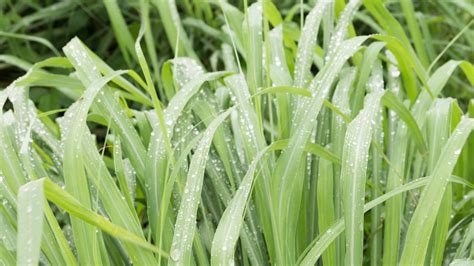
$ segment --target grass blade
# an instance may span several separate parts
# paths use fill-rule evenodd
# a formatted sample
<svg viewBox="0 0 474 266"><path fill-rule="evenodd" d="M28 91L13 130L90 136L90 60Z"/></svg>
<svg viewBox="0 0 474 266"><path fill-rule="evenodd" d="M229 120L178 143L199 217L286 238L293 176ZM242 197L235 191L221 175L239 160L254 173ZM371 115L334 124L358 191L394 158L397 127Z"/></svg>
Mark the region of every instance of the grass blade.
<svg viewBox="0 0 474 266"><path fill-rule="evenodd" d="M366 101L365 106L359 114L348 126L345 141L345 145L343 153L341 172L341 178L343 185L343 194L344 218L346 229L346 256L345 263L349 265L362 265L363 243L363 226L364 222L363 209L365 193L365 183L369 149L373 132L373 125L376 118L375 116L380 108L380 102L383 92L375 92L368 95Z"/></svg>
<svg viewBox="0 0 474 266"><path fill-rule="evenodd" d="M31 182L24 185L20 188L18 195L18 209L20 210L18 214L18 227L17 250L17 265L37 265L39 261L41 237L43 230L43 209L45 202L42 183L37 181L35 182Z"/></svg>
<svg viewBox="0 0 474 266"><path fill-rule="evenodd" d="M183 196L176 221L171 252L171 264L184 265L191 263L191 250L195 232L196 224L196 215L201 194L205 168L205 162L207 161L209 149L213 138L214 133L223 121L225 120L232 110L231 109L217 116L208 127L193 156L189 170Z"/></svg>
<svg viewBox="0 0 474 266"><path fill-rule="evenodd" d="M406 241L400 261L401 264L422 264L424 261L430 235L434 225L440 204L442 199L439 195L443 195L448 181L448 177L452 171L460 153L460 150L469 135L474 128L474 120L463 117L456 129L445 145L434 169L431 181L423 192L418 205L412 218L408 228Z"/></svg>

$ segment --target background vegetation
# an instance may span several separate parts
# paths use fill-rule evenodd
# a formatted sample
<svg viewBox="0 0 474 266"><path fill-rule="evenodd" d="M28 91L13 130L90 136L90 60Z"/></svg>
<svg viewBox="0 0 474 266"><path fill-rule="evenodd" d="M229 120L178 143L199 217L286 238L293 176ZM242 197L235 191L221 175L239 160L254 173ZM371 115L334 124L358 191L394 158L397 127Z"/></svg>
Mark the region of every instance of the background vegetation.
<svg viewBox="0 0 474 266"><path fill-rule="evenodd" d="M0 200L0 262L6 265L138 264L289 265L397 265L468 265L474 263L474 164L474 97L474 34L473 25L474 5L468 1L354 0L284 1L119 0L0 1Z"/></svg>

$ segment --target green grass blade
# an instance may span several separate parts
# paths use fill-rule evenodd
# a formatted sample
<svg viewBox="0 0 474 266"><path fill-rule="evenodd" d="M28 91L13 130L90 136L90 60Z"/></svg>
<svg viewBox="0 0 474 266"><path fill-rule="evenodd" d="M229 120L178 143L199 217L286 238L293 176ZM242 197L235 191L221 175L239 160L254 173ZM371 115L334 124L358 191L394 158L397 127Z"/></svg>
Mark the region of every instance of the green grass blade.
<svg viewBox="0 0 474 266"><path fill-rule="evenodd" d="M400 241L399 237L401 228L402 212L402 197L398 195L387 201L386 208L386 218L384 226L384 245L383 264L386 265L396 264L399 256L399 249ZM403 177L405 173L408 141L407 127L403 121L398 121L393 140L394 146L390 151L390 155L391 162L387 178L387 190L389 191L395 189L403 184Z"/></svg>
<svg viewBox="0 0 474 266"><path fill-rule="evenodd" d="M262 39L262 8L261 3L258 2L253 4L249 7L247 11L246 18L243 23L243 32L246 39L245 41L246 45L245 45L247 53L246 57L247 65L247 80L251 94L255 94L257 92L257 88L261 87L263 85L262 80L263 80L262 76L263 72L262 63L262 56L263 58L262 48L263 44Z"/></svg>
<svg viewBox="0 0 474 266"><path fill-rule="evenodd" d="M124 152L131 162L137 173L137 175L141 183L144 184L144 174L146 150L131 121L114 98L109 87L106 86L97 96L97 100L94 104L94 109L110 122L111 128L119 133L124 147ZM74 66L77 71L78 76L80 80L86 87L101 77L98 64L94 61L93 57L79 39L75 38L68 43L64 48L65 54Z"/></svg>
<svg viewBox="0 0 474 266"><path fill-rule="evenodd" d="M430 235L434 225L440 204L442 199L439 195L443 195L446 188L447 178L453 170L461 149L468 136L474 128L474 119L463 118L445 145L433 171L431 181L424 190L422 194L417 207L408 228L406 241L400 261L401 264L422 264L424 261Z"/></svg>
<svg viewBox="0 0 474 266"><path fill-rule="evenodd" d="M271 149L273 145L263 150L257 155L252 163L249 167L239 187L222 216L216 231L212 242L211 259L212 265L229 265L234 263L234 256L235 248L242 226L244 218L244 214L252 189L252 185L254 181L255 172L260 161L267 151Z"/></svg>
<svg viewBox="0 0 474 266"><path fill-rule="evenodd" d="M13 65L25 71L29 71L28 70L31 66L32 65L28 62L22 59L15 56L6 54L2 54L1 56L0 54L0 62L4 62L8 64Z"/></svg>
<svg viewBox="0 0 474 266"><path fill-rule="evenodd" d="M317 195L318 217L319 232L325 232L335 222L334 199L334 189L333 185L334 181L333 166L331 162L324 159L320 159L319 164L318 178L317 185ZM335 244L330 245L327 250L323 254L323 265L336 265L336 248Z"/></svg>
<svg viewBox="0 0 474 266"><path fill-rule="evenodd" d="M364 222L363 209L365 193L365 183L369 149L373 132L373 121L377 118L375 117L380 107L380 102L383 92L375 92L367 96L365 107L353 121L348 126L346 135L342 161L341 176L343 187L343 194L344 218L346 229L346 256L345 263L349 265L362 265L363 243L363 226Z"/></svg>
<svg viewBox="0 0 474 266"><path fill-rule="evenodd" d="M12 38L16 38L24 40L37 42L45 46L51 50L56 56L59 56L60 55L58 51L51 43L51 42L46 39L40 37L27 35L23 34L14 33L8 32L0 31L0 36L3 37Z"/></svg>
<svg viewBox="0 0 474 266"><path fill-rule="evenodd" d="M344 221L343 219L339 219L325 232L313 241L303 253L298 260L298 265L314 265L329 245L345 230ZM392 190L369 202L364 205L364 212L368 211L397 195L412 190L425 186L430 182L430 177L425 177L423 178L416 179L397 188ZM472 184L467 183L463 180L460 180L456 178L450 177L449 181L469 186L469 187L473 188Z"/></svg>
<svg viewBox="0 0 474 266"><path fill-rule="evenodd" d="M231 109L217 116L207 128L203 138L200 141L191 161L183 196L176 221L175 228L171 250L171 259L170 263L179 265L191 263L191 250L196 227L196 215L201 194L205 168L205 163L207 160L210 146L215 132L222 122L225 120L232 110Z"/></svg>
<svg viewBox="0 0 474 266"><path fill-rule="evenodd" d="M411 0L403 0L400 2L402 9L403 13L405 17L411 37L412 37L415 48L422 64L426 67L428 66L428 58L427 54L425 50L425 45L423 42L421 32L415 17L415 12L413 4Z"/></svg>
<svg viewBox="0 0 474 266"><path fill-rule="evenodd" d="M312 54L314 53L314 49L317 42L317 37L320 23L324 13L330 2L328 1L318 1L318 2L307 16L298 44L298 48L296 58L294 78L294 85L297 87L305 87L309 83L310 75L310 68L312 61Z"/></svg>
<svg viewBox="0 0 474 266"><path fill-rule="evenodd" d="M31 182L21 186L18 195L18 227L17 250L17 265L37 265L39 260L41 239L43 230L43 210L45 202L42 184L37 182Z"/></svg>
<svg viewBox="0 0 474 266"><path fill-rule="evenodd" d="M368 80L374 64L381 50L384 48L385 44L381 42L375 42L368 46L364 53L363 57L363 61L359 69L359 71L356 85L355 90L353 93L352 104L352 116L355 117L363 106L363 98L365 94L366 84Z"/></svg>
<svg viewBox="0 0 474 266"><path fill-rule="evenodd" d="M153 0L152 3L156 6L163 24L168 40L170 46L173 50L178 56L188 56L194 59L198 60L198 58L194 51L183 27L180 18L176 5L174 0L170 1L166 0Z"/></svg>
<svg viewBox="0 0 474 266"><path fill-rule="evenodd" d="M297 173L298 163L302 158L305 144L309 139L314 123L315 118L321 109L324 101L328 96L331 84L333 83L337 72L341 69L346 60L356 52L361 44L368 38L364 36L351 39L344 42L339 46L340 55L331 59L322 71L312 81L309 89L313 96L309 99L303 101L296 111L295 116L298 120L294 122L296 124L295 128L295 132L290 139L289 146L279 158L273 174L275 178L273 184L273 190L275 203L278 212L277 216L279 220L279 230L280 238L289 245L278 252L286 256L285 261L279 263L292 263L297 254L291 249L295 246L294 240L296 225L303 182L303 177L299 175L296 180L293 173Z"/></svg>
<svg viewBox="0 0 474 266"><path fill-rule="evenodd" d="M122 54L124 57L126 62L131 66L131 59L135 58L134 49L134 44L132 36L128 28L119 6L116 0L103 0L104 5L107 11L111 24L113 31Z"/></svg>
<svg viewBox="0 0 474 266"><path fill-rule="evenodd" d="M339 218L332 226L310 244L304 253L300 257L298 261L300 265L314 265L323 253L327 248L345 229L344 220ZM397 188L365 204L364 208L364 212L368 211L393 197L405 192L411 190L424 186L429 182L428 178L420 178Z"/></svg>
<svg viewBox="0 0 474 266"><path fill-rule="evenodd" d="M47 199L65 210L74 216L84 221L101 229L110 235L131 243L159 254L166 257L168 256L167 254L156 247L130 232L112 223L106 218L95 213L78 202L75 198L48 179L43 179L36 181L44 183L44 192Z"/></svg>
<svg viewBox="0 0 474 266"><path fill-rule="evenodd" d="M421 153L423 154L427 153L427 149L424 138L419 127L415 119L407 108L403 104L391 91L387 91L382 98L382 103L389 108L395 112L405 123L408 127L412 133L416 141Z"/></svg>
<svg viewBox="0 0 474 266"><path fill-rule="evenodd" d="M126 72L121 70L120 72L114 72L110 75L93 82L85 92L81 100L69 108L65 115L66 118L63 135L64 149L64 165L66 189L83 204L86 208L90 208L92 205L90 197L90 192L84 166L84 153L81 146L76 143L82 143L84 135L83 132L87 131L86 118L88 111L100 89L108 83L114 77ZM97 235L93 227L76 218L71 218L72 222L75 242L78 253L79 259L81 263L96 263L100 260L97 250L98 248Z"/></svg>

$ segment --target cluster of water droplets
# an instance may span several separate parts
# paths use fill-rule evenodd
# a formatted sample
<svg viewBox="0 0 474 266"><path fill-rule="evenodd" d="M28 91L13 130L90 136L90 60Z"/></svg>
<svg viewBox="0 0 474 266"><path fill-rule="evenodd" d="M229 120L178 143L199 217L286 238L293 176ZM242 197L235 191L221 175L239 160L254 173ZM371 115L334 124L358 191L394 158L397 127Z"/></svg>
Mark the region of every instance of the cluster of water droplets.
<svg viewBox="0 0 474 266"><path fill-rule="evenodd" d="M300 87L304 87L307 83L310 76L310 69L314 52L314 48L316 44L319 27L323 14L330 3L329 1L318 1L314 8L310 12L307 16L305 24L302 30L301 37L299 41L295 65L295 86Z"/></svg>

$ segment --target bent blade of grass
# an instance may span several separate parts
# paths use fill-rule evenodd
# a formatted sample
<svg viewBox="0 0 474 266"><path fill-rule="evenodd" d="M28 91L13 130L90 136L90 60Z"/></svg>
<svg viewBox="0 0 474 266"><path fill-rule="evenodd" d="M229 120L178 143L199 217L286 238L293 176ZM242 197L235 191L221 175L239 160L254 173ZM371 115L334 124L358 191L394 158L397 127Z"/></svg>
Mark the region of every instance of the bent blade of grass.
<svg viewBox="0 0 474 266"><path fill-rule="evenodd" d="M28 71L32 65L28 62L22 59L12 55L5 54L1 54L0 57L0 62L4 62L11 65L15 66L25 71Z"/></svg>
<svg viewBox="0 0 474 266"><path fill-rule="evenodd" d="M364 203L366 174L368 159L368 153L373 132L373 125L380 108L381 97L383 96L383 92L379 91L367 95L364 109L356 117L348 126L346 135L342 161L341 174L343 193L344 218L346 229L346 256L345 263L348 265L362 265L363 243L363 226L364 222L363 207Z"/></svg>
<svg viewBox="0 0 474 266"><path fill-rule="evenodd" d="M343 41L346 37L348 29L351 24L352 19L357 11L361 4L361 0L350 0L348 4L344 7L343 11L339 15L339 19L333 34L330 40L329 45L329 50L325 59L326 62L331 58L338 54L337 50L338 50Z"/></svg>
<svg viewBox="0 0 474 266"><path fill-rule="evenodd" d="M400 100L397 96L390 91L386 91L382 99L382 103L386 106L392 110L404 121L406 125L411 131L420 150L421 154L427 154L427 149L424 138L419 127L415 119L410 112Z"/></svg>
<svg viewBox="0 0 474 266"><path fill-rule="evenodd" d="M363 56L363 60L359 68L356 86L355 87L355 91L353 92L352 105L352 116L355 117L363 106L363 100L365 93L366 88L366 84L375 62L380 52L385 45L383 42L375 42L370 44L365 51Z"/></svg>
<svg viewBox="0 0 474 266"><path fill-rule="evenodd" d="M109 173L105 164L96 148L91 134L85 133L83 138L82 149L84 154L83 158L85 167L87 171L87 175L92 186L98 190L94 196L96 201L100 200L101 206L112 222L130 232L142 241L146 241L137 214L133 208L129 208L124 195L120 191L116 184L116 182ZM157 263L151 252L142 249L132 244L124 242L124 247L133 263L147 265Z"/></svg>
<svg viewBox="0 0 474 266"><path fill-rule="evenodd" d="M295 114L295 130L290 139L289 145L278 159L275 169L273 173L274 179L272 186L273 199L277 208L277 215L279 222L279 236L288 246L278 252L285 255L285 260L278 263L287 264L291 264L296 256L293 243L294 239L301 195L304 178L300 175L295 178L294 173L298 172L299 162L303 155L305 146L315 125L315 119L321 109L325 99L329 96L331 86L346 60L356 52L360 46L368 37L366 36L360 36L345 41L338 47L338 56L331 59L323 69L312 81L309 89L313 96L309 99L302 99Z"/></svg>
<svg viewBox="0 0 474 266"><path fill-rule="evenodd" d="M434 169L430 182L423 191L408 228L407 235L402 255L400 260L400 264L423 264L428 245L429 238L435 222L442 198L440 195L443 195L450 175L460 154L460 151L469 135L474 128L474 119L463 117L443 149Z"/></svg>
<svg viewBox="0 0 474 266"><path fill-rule="evenodd" d="M367 10L372 14L383 29L387 31L390 35L395 37L402 41L405 45L409 46L410 43L401 25L400 24L385 7L382 0L363 0L363 3Z"/></svg>
<svg viewBox="0 0 474 266"><path fill-rule="evenodd" d="M467 66L471 65L464 61L458 61L450 60L436 70L430 77L428 81L428 85L432 90L434 96L438 96L441 92L443 88L447 83L454 70L459 66L462 68L463 65ZM418 125L422 127L425 121L427 113L433 101L428 92L422 91L419 95L417 100L417 104L412 107L411 111ZM471 75L467 75L468 77Z"/></svg>
<svg viewBox="0 0 474 266"><path fill-rule="evenodd" d="M97 214L77 201L73 196L62 189L52 181L46 178L33 181L39 183L43 186L44 196L47 200L52 202L72 215L86 222L99 228L108 234L112 236L136 245L153 252L161 254L167 258L168 254L132 233L121 227L112 223L106 218Z"/></svg>
<svg viewBox="0 0 474 266"><path fill-rule="evenodd" d="M120 135L124 148L124 153L130 160L133 166L137 172L137 176L141 183L144 184L144 174L146 150L141 140L134 127L132 122L115 99L110 88L107 86L97 95L97 99L93 106L94 110L101 114L106 120L110 120L110 125L112 129ZM80 81L87 87L93 82L101 77L98 64L94 60L94 58L88 50L86 46L77 38L73 38L63 49L67 57L74 66Z"/></svg>
<svg viewBox="0 0 474 266"><path fill-rule="evenodd" d="M234 261L234 253L238 238L241 233L241 230L244 218L244 213L252 190L252 186L256 169L260 161L266 153L267 151L271 150L272 146L269 146L256 155L254 160L249 167L239 187L223 214L220 220L212 241L211 256L211 265L231 265Z"/></svg>
<svg viewBox="0 0 474 266"><path fill-rule="evenodd" d="M255 172L261 159L270 151L281 150L288 146L288 141L284 140L280 140L275 142L261 150L255 157L248 169L239 188L227 207L217 227L212 244L211 258L212 257L211 263L214 265L225 265L231 263L233 260L233 256L240 231L241 231L245 211L251 194L255 176ZM329 162L340 163L340 159L336 157L328 150L314 143L308 143L305 150L317 156L320 156Z"/></svg>
<svg viewBox="0 0 474 266"><path fill-rule="evenodd" d="M60 56L60 54L58 50L53 46L49 40L40 37L23 34L0 31L0 37L15 38L29 41L33 41L41 44L45 46L53 52L56 56Z"/></svg>
<svg viewBox="0 0 474 266"><path fill-rule="evenodd" d="M162 132L162 136L164 139L167 154L169 155L171 151L171 147L170 138L167 131L160 102L152 78L148 65L141 47L140 41L147 30L148 24L142 21L138 37L135 43L135 49L138 59L141 68L145 76L147 86L146 88L152 99L154 110L159 120Z"/></svg>
<svg viewBox="0 0 474 266"><path fill-rule="evenodd" d="M100 89L108 83L114 77L124 73L127 71L119 71L97 80L88 87L81 99L69 107L65 114L63 137L64 149L64 179L67 190L83 204L88 208L92 207L91 203L89 185L87 181L83 156L85 156L81 146L76 143L82 143L84 135L83 133L87 131L86 118L88 111ZM73 230L73 234L80 262L83 263L96 263L100 262L100 256L97 252L98 248L97 235L94 228L79 219L73 217L71 220Z"/></svg>
<svg viewBox="0 0 474 266"><path fill-rule="evenodd" d="M184 192L176 221L175 228L171 250L171 257L170 264L175 265L185 265L191 262L192 243L193 243L196 224L196 215L201 196L202 187L206 163L208 156L214 133L220 125L227 117L233 109L230 109L216 117L206 130L203 137L200 141L196 150L192 158L185 187Z"/></svg>
<svg viewBox="0 0 474 266"><path fill-rule="evenodd" d="M409 45L404 44L401 40L394 37L390 35L373 35L373 39L384 41L386 44L386 46L395 57L403 79L404 88L407 94L408 98L413 105L418 95L415 72L423 85L423 89L425 89L421 91L426 91L431 98L434 98L435 96L432 91L431 88L427 82L428 76L424 68L415 54Z"/></svg>
<svg viewBox="0 0 474 266"><path fill-rule="evenodd" d="M17 265L37 265L39 261L40 251L40 247L43 229L43 210L45 202L42 184L34 181L20 187L18 195L18 221L17 256Z"/></svg>
<svg viewBox="0 0 474 266"><path fill-rule="evenodd" d="M298 260L298 265L310 266L315 264L321 255L334 240L345 230L344 221L343 219L339 219L325 232L314 240L303 253ZM368 211L397 195L412 190L420 188L427 185L430 181L431 177L423 177L412 181L390 191L369 202L364 205L364 212ZM468 183L464 180L451 176L448 181L468 186L473 189L473 184Z"/></svg>
<svg viewBox="0 0 474 266"><path fill-rule="evenodd" d="M145 182L147 190L147 206L152 231L157 242L161 239L160 219L166 211L161 209L161 204L163 195L162 191L168 181L168 176L166 176L168 160L165 155L166 151L164 140L162 136L162 130L157 118L152 118L153 134L150 140L145 168L146 177ZM191 99L199 90L205 82L217 79L228 73L226 72L203 73L203 69L193 73L185 73L189 77L190 81L183 86L171 100L164 112L165 122L170 135L173 131L178 119L182 114L183 110ZM195 66L196 63L191 66Z"/></svg>

